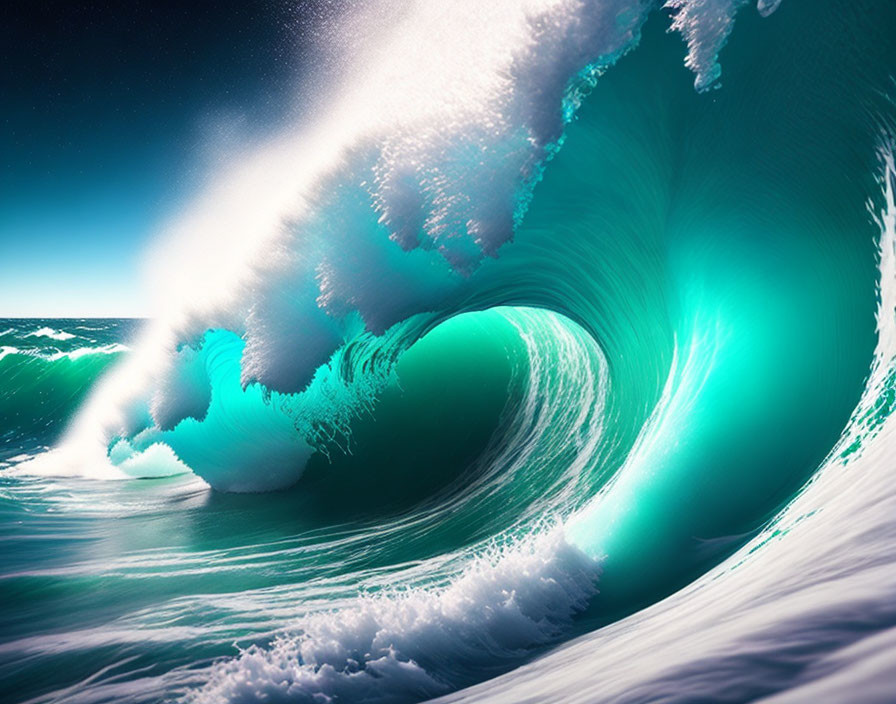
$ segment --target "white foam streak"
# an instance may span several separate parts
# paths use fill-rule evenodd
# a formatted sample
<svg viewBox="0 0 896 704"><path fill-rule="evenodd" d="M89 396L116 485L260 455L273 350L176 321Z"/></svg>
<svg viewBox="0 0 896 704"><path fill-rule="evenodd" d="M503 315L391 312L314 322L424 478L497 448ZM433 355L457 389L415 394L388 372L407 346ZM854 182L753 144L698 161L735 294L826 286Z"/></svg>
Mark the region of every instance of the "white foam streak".
<svg viewBox="0 0 896 704"><path fill-rule="evenodd" d="M46 360L53 361L64 358L75 360L86 356L95 355L109 355L122 353L130 351L128 346L118 343L113 343L96 347L83 347L67 352L56 352L45 356Z"/></svg>
<svg viewBox="0 0 896 704"><path fill-rule="evenodd" d="M128 346L118 343L111 344L94 347L83 347L65 352L57 350L51 351L44 349L21 349L14 346L0 346L0 361L6 356L17 355L40 359L51 362L63 359L75 360L92 355L109 355L122 353L131 350Z"/></svg>

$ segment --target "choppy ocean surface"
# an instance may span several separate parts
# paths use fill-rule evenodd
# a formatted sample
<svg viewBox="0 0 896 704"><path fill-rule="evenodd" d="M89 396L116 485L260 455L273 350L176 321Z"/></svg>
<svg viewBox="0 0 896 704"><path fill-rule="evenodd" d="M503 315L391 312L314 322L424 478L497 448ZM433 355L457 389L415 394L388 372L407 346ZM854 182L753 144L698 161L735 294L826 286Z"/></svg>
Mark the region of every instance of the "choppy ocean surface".
<svg viewBox="0 0 896 704"><path fill-rule="evenodd" d="M896 696L896 420L896 219L894 154L896 5L887 0L750 2L736 0L535 0L528 2L358 4L340 20L346 44L313 84L323 112L284 126L226 166L168 228L149 256L158 278L158 308L152 320L0 320L0 700L12 702L496 702L893 701Z"/></svg>

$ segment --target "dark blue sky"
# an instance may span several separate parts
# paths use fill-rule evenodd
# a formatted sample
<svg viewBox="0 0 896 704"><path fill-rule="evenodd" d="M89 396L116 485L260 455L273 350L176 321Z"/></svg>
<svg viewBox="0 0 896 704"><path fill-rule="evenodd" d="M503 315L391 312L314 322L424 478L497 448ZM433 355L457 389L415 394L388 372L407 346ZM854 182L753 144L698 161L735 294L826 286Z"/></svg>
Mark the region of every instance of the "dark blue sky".
<svg viewBox="0 0 896 704"><path fill-rule="evenodd" d="M5 5L0 30L0 316L42 316L139 315L147 311L147 294L140 280L141 254L148 240L192 192L209 167L209 154L282 118L291 108L303 66L311 60L315 21L335 12L334 2L268 1L163 3L141 2L38 2L15 0Z"/></svg>

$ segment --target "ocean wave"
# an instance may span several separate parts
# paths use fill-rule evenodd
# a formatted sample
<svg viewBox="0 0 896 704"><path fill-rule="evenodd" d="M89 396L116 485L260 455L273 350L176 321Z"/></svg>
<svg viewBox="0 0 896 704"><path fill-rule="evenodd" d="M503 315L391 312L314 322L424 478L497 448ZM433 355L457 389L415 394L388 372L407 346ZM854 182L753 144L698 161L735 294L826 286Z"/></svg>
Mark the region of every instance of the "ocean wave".
<svg viewBox="0 0 896 704"><path fill-rule="evenodd" d="M676 700L718 700L800 702L813 698L826 701L887 702L893 681L896 572L890 547L896 532L896 501L889 460L896 437L896 418L875 412L892 397L896 357L896 171L889 145L882 153L884 203L874 216L879 224L880 287L877 344L864 393L843 435L806 487L759 534L723 563L669 599L565 646L509 675L437 701L451 702L617 701L637 702L661 699L673 691Z"/></svg>
<svg viewBox="0 0 896 704"><path fill-rule="evenodd" d="M545 164L562 145L564 128L596 78L635 45L653 3L630 0L591 2L555 1L542 3L507 3L447 13L425 4L415 5L358 70L348 91L335 91L335 106L323 124L305 130L287 130L227 174L170 229L167 246L155 258L171 298L161 302L160 316L136 345L138 353L101 384L77 420L71 437L106 437L109 442L205 416L211 388L201 369L205 332L222 327L239 337L239 383L246 392L296 397L305 428L327 428L325 435L340 432L354 413L368 405L399 356L425 330L466 309L489 307L501 302L502 293L482 295L507 274L487 262L511 237L526 211ZM680 5L677 20L695 28L716 23L721 3ZM419 35L433 37L423 64L410 71L404 58ZM365 353L376 362L362 373L341 378ZM250 212L228 193L256 193ZM525 303L542 304L536 287L518 294ZM724 3L726 27L742 2ZM263 481L259 490L297 479L292 471L276 482ZM576 301L557 301L559 313L573 312ZM102 461L103 450L96 450L92 466ZM722 44L714 39L707 51L716 52ZM691 46L703 39L689 35Z"/></svg>
<svg viewBox="0 0 896 704"><path fill-rule="evenodd" d="M749 60L755 46L731 33L743 0L670 0L663 6L685 45L697 92L675 93L656 59L681 40L650 29L658 4L633 0L408 4L396 26L375 26L377 45L358 59L346 86L332 89L332 109L320 123L287 129L229 170L174 224L158 253L160 313L126 354L122 345L39 353L55 369L94 358L123 358L98 383L55 450L16 464L15 472L155 480L120 484L163 489L190 471L221 494L190 489L190 510L180 511L182 496L160 508L147 501L177 545L99 561L96 550L70 570L23 571L14 577L41 580L63 575L164 587L164 604L146 598L125 621L96 628L89 643L140 651L139 633L169 644L165 672L139 685L88 680L74 698L173 696L198 701L640 701L837 695L864 675L869 699L887 679L871 648L889 646L892 534L886 455L891 434L895 321L893 160L883 149L882 208L872 208L881 237L877 349L863 397L859 381L871 344L871 269L855 233L871 234L860 200L868 195L869 165L856 155L880 133L864 113L851 121L821 98L825 88L864 81L821 81L840 55L792 67L788 79L813 69L808 85L769 80ZM700 94L719 82L719 52L728 43L746 91L732 99ZM471 394L451 396L451 364L487 368ZM837 343L864 330L852 303L868 302L868 350ZM39 640L41 653L59 654L80 648L78 638ZM476 450L447 470L436 455L455 444ZM464 325L486 320L497 353ZM420 423L430 406L444 406L435 429ZM832 134L866 135L840 150ZM650 32L654 55L630 50ZM413 386L419 377L443 381L438 391ZM473 416L499 395L503 411ZM29 353L2 347L0 362ZM780 2L758 0L764 17Z"/></svg>

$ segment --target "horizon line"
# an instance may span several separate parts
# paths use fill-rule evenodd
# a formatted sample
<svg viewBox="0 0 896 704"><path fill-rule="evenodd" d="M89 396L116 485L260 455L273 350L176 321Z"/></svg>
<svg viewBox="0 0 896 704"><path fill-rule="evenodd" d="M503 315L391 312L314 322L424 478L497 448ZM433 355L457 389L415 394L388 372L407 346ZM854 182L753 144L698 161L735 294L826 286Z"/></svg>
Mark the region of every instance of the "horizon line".
<svg viewBox="0 0 896 704"><path fill-rule="evenodd" d="M0 320L147 320L153 317L146 315L142 316L126 315L64 315L32 316L15 315L11 316L0 316Z"/></svg>

